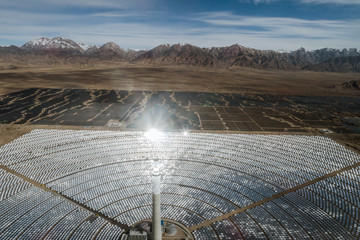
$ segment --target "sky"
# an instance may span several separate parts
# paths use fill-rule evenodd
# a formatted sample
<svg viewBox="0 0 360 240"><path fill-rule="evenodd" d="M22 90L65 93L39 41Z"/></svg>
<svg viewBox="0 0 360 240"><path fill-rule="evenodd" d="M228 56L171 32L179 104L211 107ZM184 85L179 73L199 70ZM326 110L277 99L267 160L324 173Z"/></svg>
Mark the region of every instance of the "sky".
<svg viewBox="0 0 360 240"><path fill-rule="evenodd" d="M43 37L58 37L68 38L80 43L99 46L108 42L114 42L124 49L151 49L161 44L187 43L201 47L219 47L237 44L247 47L266 50L295 50L303 47L308 50L324 48L360 48L360 0L205 0L10 0L0 0L0 46L6 46L13 45L20 46L31 40Z"/></svg>

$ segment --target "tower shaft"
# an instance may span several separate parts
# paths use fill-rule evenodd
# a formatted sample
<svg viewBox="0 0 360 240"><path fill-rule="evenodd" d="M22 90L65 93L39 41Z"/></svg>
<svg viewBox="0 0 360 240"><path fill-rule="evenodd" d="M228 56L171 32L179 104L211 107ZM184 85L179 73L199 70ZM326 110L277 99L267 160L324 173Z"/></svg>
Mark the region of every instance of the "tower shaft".
<svg viewBox="0 0 360 240"><path fill-rule="evenodd" d="M152 176L152 183L153 203L153 207L152 226L152 232L153 240L161 240L162 238L161 222L160 203L160 180L161 178L159 174Z"/></svg>

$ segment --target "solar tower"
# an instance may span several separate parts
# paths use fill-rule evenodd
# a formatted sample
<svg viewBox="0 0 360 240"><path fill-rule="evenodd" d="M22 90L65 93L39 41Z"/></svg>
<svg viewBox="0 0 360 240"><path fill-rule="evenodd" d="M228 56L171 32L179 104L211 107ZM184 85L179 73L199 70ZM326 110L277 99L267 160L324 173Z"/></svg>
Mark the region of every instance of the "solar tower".
<svg viewBox="0 0 360 240"><path fill-rule="evenodd" d="M162 238L161 222L160 205L160 184L161 178L159 168L159 160L155 160L153 163L152 187L153 208L152 225L152 232L153 240L161 240Z"/></svg>

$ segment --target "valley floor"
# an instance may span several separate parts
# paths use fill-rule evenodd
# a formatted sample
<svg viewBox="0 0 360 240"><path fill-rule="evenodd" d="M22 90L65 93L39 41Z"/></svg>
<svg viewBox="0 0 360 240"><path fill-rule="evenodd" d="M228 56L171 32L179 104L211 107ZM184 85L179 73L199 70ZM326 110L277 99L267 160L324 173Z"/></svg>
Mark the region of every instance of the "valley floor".
<svg viewBox="0 0 360 240"><path fill-rule="evenodd" d="M335 73L300 71L296 72L269 71L246 68L222 69L189 67L183 66L164 66L120 64L108 64L85 68L67 66L45 67L40 68L27 66L0 71L0 102L1 106L0 121L1 145L34 128L60 128L126 130L145 130L152 126L159 126L168 131L178 131L184 128L196 131L247 132L259 133L304 134L325 134L337 139L349 146L359 150L360 134L360 99L358 90L344 88L342 83L360 79L360 74L352 73Z"/></svg>

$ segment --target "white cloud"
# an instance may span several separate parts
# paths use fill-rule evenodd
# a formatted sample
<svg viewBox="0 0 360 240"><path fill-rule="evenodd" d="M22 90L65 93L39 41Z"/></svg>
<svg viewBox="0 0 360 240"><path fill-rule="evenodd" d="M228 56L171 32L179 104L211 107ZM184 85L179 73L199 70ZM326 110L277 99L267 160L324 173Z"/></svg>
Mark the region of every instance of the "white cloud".
<svg viewBox="0 0 360 240"><path fill-rule="evenodd" d="M302 3L306 3L321 4L330 4L347 5L355 5L360 4L360 0L298 0Z"/></svg>
<svg viewBox="0 0 360 240"><path fill-rule="evenodd" d="M144 18L151 17L157 14L164 14L163 12L159 11L136 11L126 10L124 11L113 11L101 12L90 14L90 16L98 17L115 18L133 18L135 17L140 19Z"/></svg>
<svg viewBox="0 0 360 240"><path fill-rule="evenodd" d="M59 36L72 39L76 41L99 45L112 41L124 48L139 49L150 49L158 45L166 43L174 44L179 42L188 43L202 47L227 46L237 43L249 47L263 49L281 49L294 50L301 47L308 49L314 49L326 47L339 48L360 47L358 40L360 33L360 20L318 20L314 21L294 18L254 17L236 15L229 12L211 12L198 14L189 19L189 17L178 25L171 23L154 24L149 21L138 21L136 13L116 11L98 13L95 18L92 14L85 15L69 14L39 14L0 10L0 45L7 45L14 44L21 45L30 40L41 37L52 37ZM113 17L121 17L121 21L114 21ZM130 21L128 16L133 16L135 21ZM203 22L199 26L196 21Z"/></svg>
<svg viewBox="0 0 360 240"><path fill-rule="evenodd" d="M280 0L238 0L238 2L243 3L253 3L257 5L257 4L264 3L270 3L275 2Z"/></svg>
<svg viewBox="0 0 360 240"><path fill-rule="evenodd" d="M309 4L329 4L348 5L355 5L360 4L360 0L290 0L296 3ZM238 2L243 3L253 3L257 5L262 3L266 4L282 1L280 0L238 0Z"/></svg>
<svg viewBox="0 0 360 240"><path fill-rule="evenodd" d="M17 0L15 1L2 1L1 5L4 10L7 7L19 9L33 9L37 10L48 9L55 9L59 7L64 7L69 8L67 7L90 8L110 8L115 10L120 9L150 9L155 5L158 0L50 0L52 1L46 0L30 0L32 1L24 0Z"/></svg>
<svg viewBox="0 0 360 240"><path fill-rule="evenodd" d="M255 42L248 42L255 48L254 43L258 43L258 47L263 48L266 44L268 49L274 49L281 44L291 46L305 47L311 49L325 47L333 47L337 48L352 47L359 47L360 45L356 40L360 34L360 19L350 20L309 20L294 18L268 17L256 17L236 15L229 12L208 12L199 14L193 19L209 24L215 28L213 31L227 31L233 35L237 34L248 39L253 39Z"/></svg>
<svg viewBox="0 0 360 240"><path fill-rule="evenodd" d="M130 17L141 16L143 15L139 13L133 14L135 13L123 12L117 12L114 11L110 12L103 12L91 14L91 16L97 17L101 17L116 18L125 18Z"/></svg>
<svg viewBox="0 0 360 240"><path fill-rule="evenodd" d="M352 37L360 34L360 19L352 20L307 20L295 18L267 17L255 17L235 15L229 12L214 12L210 13L204 13L193 19L213 25L232 27L237 31L246 31L256 33L261 33L270 37L278 37L282 38L288 36L307 38L339 38L347 36Z"/></svg>

